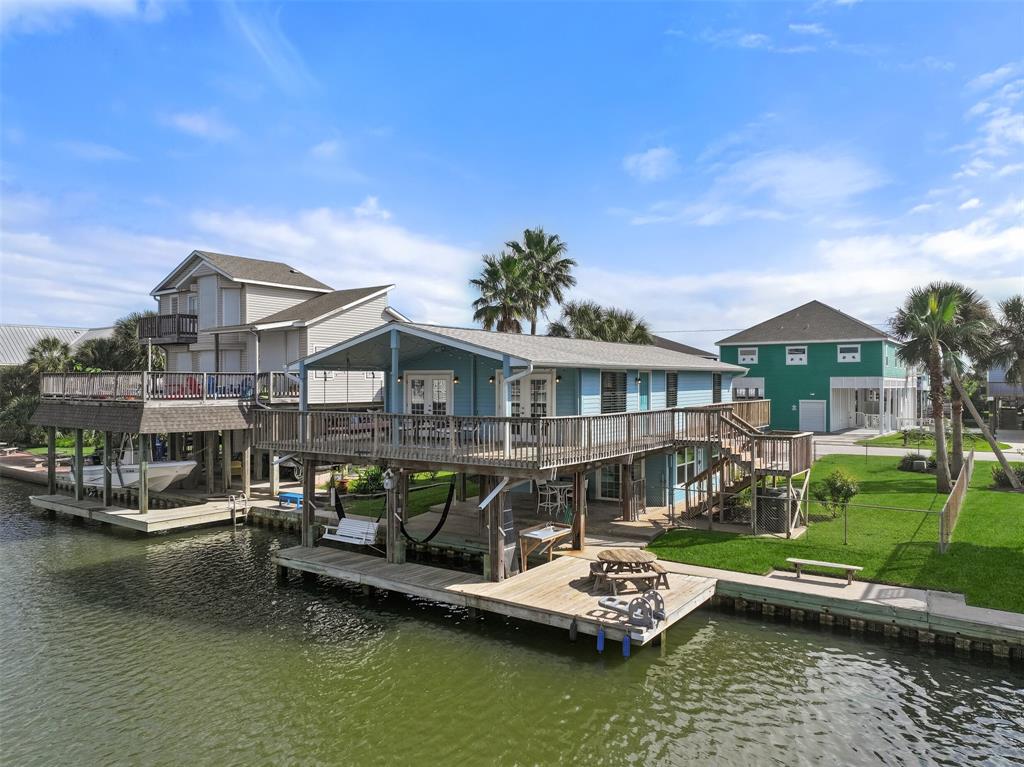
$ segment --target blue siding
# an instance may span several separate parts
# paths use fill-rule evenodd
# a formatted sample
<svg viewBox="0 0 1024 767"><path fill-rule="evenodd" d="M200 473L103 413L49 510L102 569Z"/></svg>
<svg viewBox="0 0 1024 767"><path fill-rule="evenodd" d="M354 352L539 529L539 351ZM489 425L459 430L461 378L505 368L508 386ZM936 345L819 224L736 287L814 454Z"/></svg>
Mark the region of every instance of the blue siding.
<svg viewBox="0 0 1024 767"><path fill-rule="evenodd" d="M574 368L568 369L560 368L556 370L556 376L561 376L561 381L556 384L555 401L555 414L561 416L578 415L580 398L580 378L579 371Z"/></svg>
<svg viewBox="0 0 1024 767"><path fill-rule="evenodd" d="M626 385L627 389L626 406L627 412L639 411L639 387L637 383L638 370L626 370Z"/></svg>
<svg viewBox="0 0 1024 767"><path fill-rule="evenodd" d="M580 374L580 400L581 404L580 415L596 415L601 413L600 390L600 371L593 369L581 369Z"/></svg>
<svg viewBox="0 0 1024 767"><path fill-rule="evenodd" d="M730 374L722 374L722 396L721 398L722 402L728 403L732 402L732 380L733 376Z"/></svg>
<svg viewBox="0 0 1024 767"><path fill-rule="evenodd" d="M710 404L713 398L712 372L679 372L678 377L678 406L683 407Z"/></svg>
<svg viewBox="0 0 1024 767"><path fill-rule="evenodd" d="M665 371L653 371L651 378L651 397L651 410L662 409L666 408L666 375Z"/></svg>

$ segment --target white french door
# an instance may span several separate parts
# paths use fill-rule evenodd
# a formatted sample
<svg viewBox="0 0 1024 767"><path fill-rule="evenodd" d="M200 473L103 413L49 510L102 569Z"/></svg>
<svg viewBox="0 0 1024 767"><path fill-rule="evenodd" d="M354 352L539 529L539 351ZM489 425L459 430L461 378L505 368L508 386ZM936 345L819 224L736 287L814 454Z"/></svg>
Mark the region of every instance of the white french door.
<svg viewBox="0 0 1024 767"><path fill-rule="evenodd" d="M453 387L453 375L451 371L406 371L405 376L405 412L414 415L448 415L451 411L451 399Z"/></svg>
<svg viewBox="0 0 1024 767"><path fill-rule="evenodd" d="M512 382L509 400L511 416L518 418L543 418L555 415L555 377L553 371L540 371ZM506 389L503 377L500 373L496 376L497 395L496 400L498 404L497 415L505 415Z"/></svg>

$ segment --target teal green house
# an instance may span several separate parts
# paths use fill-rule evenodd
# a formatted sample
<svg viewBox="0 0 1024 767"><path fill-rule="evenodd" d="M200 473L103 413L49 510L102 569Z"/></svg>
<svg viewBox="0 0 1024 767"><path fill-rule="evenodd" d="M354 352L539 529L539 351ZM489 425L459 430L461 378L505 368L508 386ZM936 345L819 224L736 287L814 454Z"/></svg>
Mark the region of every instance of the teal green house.
<svg viewBox="0 0 1024 767"><path fill-rule="evenodd" d="M746 367L747 374L732 379L733 399L771 399L771 428L777 430L836 432L854 428L869 428L884 433L917 424L925 409L921 375L903 365L897 357L898 343L883 331L823 303L815 300L718 341L721 362Z"/></svg>

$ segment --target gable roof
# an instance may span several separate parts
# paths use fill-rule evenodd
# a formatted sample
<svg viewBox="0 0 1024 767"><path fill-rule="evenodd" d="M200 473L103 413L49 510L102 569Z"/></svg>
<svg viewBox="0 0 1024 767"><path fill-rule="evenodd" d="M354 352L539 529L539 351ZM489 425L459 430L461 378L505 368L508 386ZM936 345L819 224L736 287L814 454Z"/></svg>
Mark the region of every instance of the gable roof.
<svg viewBox="0 0 1024 767"><path fill-rule="evenodd" d="M88 340L110 337L113 333L113 327L97 328L92 329L58 326L48 326L13 324L1 324L0 329L0 366L20 365L28 360L29 352L36 343L44 338L55 337L74 348Z"/></svg>
<svg viewBox="0 0 1024 767"><path fill-rule="evenodd" d="M653 344L661 348L667 349L710 359L718 359L717 353L705 351L658 335L653 335Z"/></svg>
<svg viewBox="0 0 1024 767"><path fill-rule="evenodd" d="M887 339L889 335L860 320L818 301L814 300L716 342L718 346L727 345L766 343L797 343L843 341L870 341Z"/></svg>
<svg viewBox="0 0 1024 767"><path fill-rule="evenodd" d="M317 361L323 361L322 367L328 367L327 360L333 355L394 330L499 359L507 355L514 365L532 364L538 367L567 367L586 368L694 371L707 371L729 373L744 373L746 368L651 345L639 345L509 333L415 323L391 322L305 358L307 366L316 367Z"/></svg>
<svg viewBox="0 0 1024 767"><path fill-rule="evenodd" d="M215 270L235 281L294 288L322 292L330 292L331 287L283 262L250 258L200 250L195 250L166 277L151 294L155 294L165 290L176 283L175 279L193 259L202 260Z"/></svg>
<svg viewBox="0 0 1024 767"><path fill-rule="evenodd" d="M248 324L257 328L267 325L287 323L295 325L304 325L348 309L379 295L385 294L395 287L391 285L386 285L338 290L317 296Z"/></svg>

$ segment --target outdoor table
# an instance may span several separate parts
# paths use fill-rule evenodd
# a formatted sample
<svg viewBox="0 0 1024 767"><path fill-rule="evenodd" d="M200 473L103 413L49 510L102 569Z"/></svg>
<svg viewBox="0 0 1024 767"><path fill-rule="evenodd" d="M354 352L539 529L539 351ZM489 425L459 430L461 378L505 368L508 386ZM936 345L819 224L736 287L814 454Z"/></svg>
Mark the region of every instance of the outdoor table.
<svg viewBox="0 0 1024 767"><path fill-rule="evenodd" d="M561 523L542 523L519 531L520 563L521 572L527 571L527 560L529 555L535 551L547 549L548 561L552 560L554 547L558 542L572 535L572 527Z"/></svg>
<svg viewBox="0 0 1024 767"><path fill-rule="evenodd" d="M562 480L549 480L547 486L555 490L558 494L558 499L560 514L564 514L568 504L568 495L573 486L573 482Z"/></svg>
<svg viewBox="0 0 1024 767"><path fill-rule="evenodd" d="M615 575L621 577L625 574L647 575L656 576L654 565L657 561L657 556L645 549L633 548L614 548L600 551L597 556L600 564L604 568L596 574L598 585L604 584L612 586L613 593L617 593L613 579L606 576Z"/></svg>

